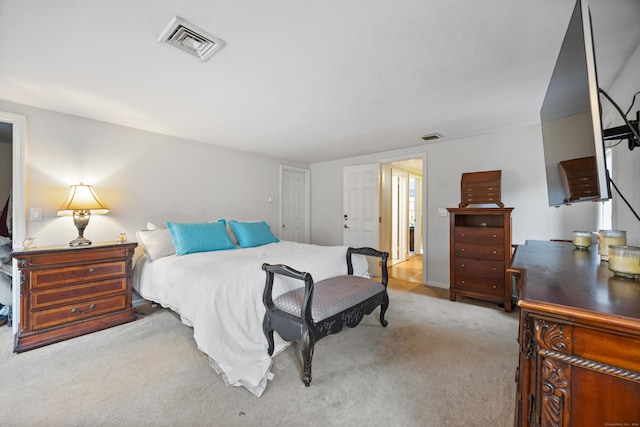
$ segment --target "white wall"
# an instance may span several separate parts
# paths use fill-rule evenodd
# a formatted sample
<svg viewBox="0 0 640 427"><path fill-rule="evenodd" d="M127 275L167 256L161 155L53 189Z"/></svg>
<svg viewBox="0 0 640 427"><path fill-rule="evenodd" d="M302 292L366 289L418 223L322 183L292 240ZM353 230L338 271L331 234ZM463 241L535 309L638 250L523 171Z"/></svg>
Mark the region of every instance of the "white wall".
<svg viewBox="0 0 640 427"><path fill-rule="evenodd" d="M26 168L27 186L27 208L38 207L43 209L43 221L27 221L27 235L35 236L37 246L64 245L78 235L70 217L56 217L57 210L66 196L69 185L81 182L92 184L99 196L111 210L107 215L93 216L85 232L86 237L96 242L114 240L119 232L126 231L131 240L135 239L135 232L144 227L148 220L160 224L166 221L196 222L221 218L247 220L265 219L272 226L274 233L278 233L280 164L302 167L306 165L148 132L21 105L0 101L0 110L27 116ZM273 196L273 203L268 203L268 195Z"/></svg>
<svg viewBox="0 0 640 427"><path fill-rule="evenodd" d="M623 142L613 149L613 179L617 186L636 212L640 215L640 146L629 152L627 141ZM634 93L640 91L640 45L610 90L607 91L624 112L628 109ZM613 228L627 231L627 244L640 247L640 222L612 188L613 196ZM613 111L608 102L602 97L603 107L607 112L603 121L605 126L619 126L624 123L618 112ZM629 116L634 119L636 111L640 110L640 100L636 98L636 102Z"/></svg>
<svg viewBox="0 0 640 427"><path fill-rule="evenodd" d="M346 166L384 161L395 158L409 157L426 153L427 165L424 175L427 205L426 217L427 237L426 245L427 267L427 283L436 286L449 287L449 217L438 217L438 208L457 207L460 200L460 181L462 172L502 169L502 200L506 207L514 207L512 222L514 243L521 244L527 240L570 239L572 231L577 229L594 230L596 225L596 206L592 202L554 208L548 206L545 171L540 126L533 126L501 133L427 144L414 148L381 153L329 162L312 164L312 242L325 245L342 244L342 169Z"/></svg>

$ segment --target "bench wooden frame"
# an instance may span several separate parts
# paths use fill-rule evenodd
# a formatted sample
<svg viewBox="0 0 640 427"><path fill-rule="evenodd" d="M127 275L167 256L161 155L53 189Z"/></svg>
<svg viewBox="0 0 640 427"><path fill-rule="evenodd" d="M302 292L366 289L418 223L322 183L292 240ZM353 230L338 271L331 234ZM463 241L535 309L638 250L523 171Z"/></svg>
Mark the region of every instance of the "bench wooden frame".
<svg viewBox="0 0 640 427"><path fill-rule="evenodd" d="M263 330L268 342L268 354L272 356L274 349L273 331L277 331L284 340L301 342L301 349L304 367L303 380L305 386L309 386L311 381L311 366L314 346L317 341L328 335L338 333L346 326L352 328L358 325L364 316L371 313L376 307L380 306L380 321L383 327L388 326L384 316L389 304L389 299L387 291L388 277L387 265L388 253L365 247L366 248L348 248L346 256L348 275L329 279L314 283L311 274L298 271L286 265L281 264L275 265L263 264L262 268L266 273L266 282L263 296L263 300L266 310L263 322ZM352 254L358 254L380 258L382 270L381 281L377 282L373 279L359 280L360 285L367 286L368 281L372 287L379 288L383 285L382 290L331 316L317 321L313 320L312 313L314 290L321 289L328 281L353 276ZM301 304L299 316L295 316L275 306L272 296L273 283L275 273L281 275L304 281L304 296Z"/></svg>

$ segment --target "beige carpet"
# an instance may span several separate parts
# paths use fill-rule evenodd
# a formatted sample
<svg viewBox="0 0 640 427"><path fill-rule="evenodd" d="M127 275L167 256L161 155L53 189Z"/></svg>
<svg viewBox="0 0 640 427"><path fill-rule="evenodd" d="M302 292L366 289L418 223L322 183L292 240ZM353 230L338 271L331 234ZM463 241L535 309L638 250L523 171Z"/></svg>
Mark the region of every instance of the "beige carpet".
<svg viewBox="0 0 640 427"><path fill-rule="evenodd" d="M378 311L364 319L358 327L321 340L316 346L311 387L305 388L300 378L299 348L295 344L274 359L274 377L260 399L241 388L227 387L208 365L207 357L195 348L191 330L166 310L155 311L131 323L20 354L12 354L12 336L7 326L0 328L0 423L9 426L282 426L512 426L513 422L515 388L514 377L517 361L517 313L507 314L495 305L464 299L456 303L435 296L423 285L408 284L390 289L391 306L387 312L388 328L382 328L377 320Z"/></svg>

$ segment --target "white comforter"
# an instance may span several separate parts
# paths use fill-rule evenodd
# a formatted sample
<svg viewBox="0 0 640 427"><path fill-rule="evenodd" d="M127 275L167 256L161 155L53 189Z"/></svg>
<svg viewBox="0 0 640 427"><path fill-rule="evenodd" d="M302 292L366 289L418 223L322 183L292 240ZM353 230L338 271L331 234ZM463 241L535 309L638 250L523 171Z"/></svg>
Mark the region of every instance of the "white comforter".
<svg viewBox="0 0 640 427"><path fill-rule="evenodd" d="M262 297L266 276L261 267L263 263L282 263L298 270L311 273L315 281L346 273L346 247L329 247L282 241L258 247L223 251L197 253L181 256L168 256L149 263L143 258L136 263L134 278L134 288L146 299L154 301L179 313L183 323L193 327L194 335L198 348L209 356L211 365L232 386L243 386L257 396L262 394L270 377L271 358L267 353L267 342L262 329L262 323L265 312ZM303 282L277 276L274 286L274 297L292 289L303 286ZM367 272L367 262L364 256L353 256L354 274L364 276ZM276 340L275 355L289 344L281 340Z"/></svg>

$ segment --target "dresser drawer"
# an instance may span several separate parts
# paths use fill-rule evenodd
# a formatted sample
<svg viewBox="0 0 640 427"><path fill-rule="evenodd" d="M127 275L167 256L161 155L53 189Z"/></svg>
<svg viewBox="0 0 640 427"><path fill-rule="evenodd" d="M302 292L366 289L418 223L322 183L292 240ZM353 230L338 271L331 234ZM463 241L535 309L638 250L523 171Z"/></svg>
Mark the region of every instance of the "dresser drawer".
<svg viewBox="0 0 640 427"><path fill-rule="evenodd" d="M454 270L456 274L467 275L467 276L500 279L504 280L505 274L505 267L503 262L489 261L485 261L470 259L455 259Z"/></svg>
<svg viewBox="0 0 640 427"><path fill-rule="evenodd" d="M490 245L474 244L466 242L456 242L454 245L454 250L456 258L473 258L478 259L500 261L504 260L504 246L498 245Z"/></svg>
<svg viewBox="0 0 640 427"><path fill-rule="evenodd" d="M486 187L468 188L462 189L461 194L461 204L466 205L471 204L475 204L494 203L498 204L501 203L501 194L500 189L492 186L484 186Z"/></svg>
<svg viewBox="0 0 640 427"><path fill-rule="evenodd" d="M66 286L31 292L31 309L37 309L44 308L56 305L72 303L76 301L99 298L107 295L126 292L127 288L127 281L126 277L112 279L70 286Z"/></svg>
<svg viewBox="0 0 640 427"><path fill-rule="evenodd" d="M51 269L33 270L30 273L30 285L32 289L42 289L65 284L70 284L83 281L93 281L113 277L126 276L126 265L125 261L112 261L114 262L96 263L92 263Z"/></svg>
<svg viewBox="0 0 640 427"><path fill-rule="evenodd" d="M60 325L122 310L127 309L127 299L125 294L122 294L109 297L70 304L50 309L30 312L32 330L38 330Z"/></svg>
<svg viewBox="0 0 640 427"><path fill-rule="evenodd" d="M496 296L504 296L505 289L504 282L504 277L502 280L461 275L456 276L455 288L464 290L474 292Z"/></svg>
<svg viewBox="0 0 640 427"><path fill-rule="evenodd" d="M65 248L65 250L36 252L29 254L27 261L27 266L32 268L34 267L55 265L74 264L82 263L86 262L125 259L129 256L127 251L130 246L122 245L117 247L103 248L87 247Z"/></svg>
<svg viewBox="0 0 640 427"><path fill-rule="evenodd" d="M504 241L504 230L499 228L469 227L455 227L454 236L456 242L462 242L467 241L467 242L495 244L503 245Z"/></svg>

